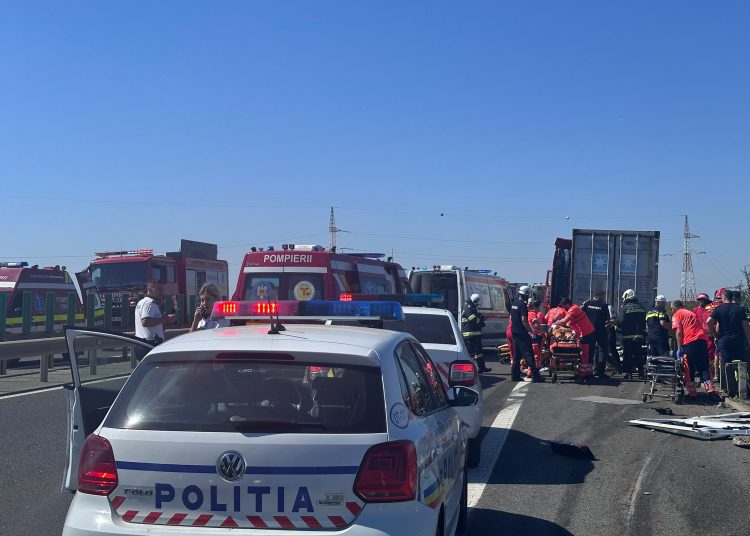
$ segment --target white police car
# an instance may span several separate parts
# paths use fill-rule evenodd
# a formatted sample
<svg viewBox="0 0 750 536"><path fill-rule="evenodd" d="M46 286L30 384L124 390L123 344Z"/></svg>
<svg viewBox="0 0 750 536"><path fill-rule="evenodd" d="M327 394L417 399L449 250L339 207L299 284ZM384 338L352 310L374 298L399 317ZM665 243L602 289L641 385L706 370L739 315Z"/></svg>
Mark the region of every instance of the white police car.
<svg viewBox="0 0 750 536"><path fill-rule="evenodd" d="M186 334L155 347L126 380L115 377L140 343L127 336L76 329L66 329L74 381L69 389L70 441L64 488L76 492L65 521L63 535L116 534L178 535L183 534L296 534L313 531L319 535L454 534L466 524L467 502L466 465L467 427L452 407L477 404L477 392L461 386L446 391L435 366L422 346L409 334L369 328L286 323L285 330L270 328L268 324L214 329ZM338 313L368 318L388 310L395 316L402 314L397 304L338 304ZM215 306L226 313L248 314L247 306L262 312L268 305L226 301ZM331 317L325 302L304 302L305 313ZM98 382L81 382L85 376L100 378Z"/></svg>

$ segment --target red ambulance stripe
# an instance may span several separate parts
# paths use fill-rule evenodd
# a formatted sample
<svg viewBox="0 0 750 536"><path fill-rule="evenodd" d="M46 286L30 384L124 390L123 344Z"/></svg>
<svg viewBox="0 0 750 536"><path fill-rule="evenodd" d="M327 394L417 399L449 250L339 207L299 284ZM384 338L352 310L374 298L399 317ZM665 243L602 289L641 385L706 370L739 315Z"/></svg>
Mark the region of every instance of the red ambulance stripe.
<svg viewBox="0 0 750 536"><path fill-rule="evenodd" d="M255 527L258 528L268 528L268 525L263 521L261 517L257 516L247 516L248 521Z"/></svg>
<svg viewBox="0 0 750 536"><path fill-rule="evenodd" d="M124 521L129 522L131 522L139 512L133 510L129 510L124 513L122 517Z"/></svg>
<svg viewBox="0 0 750 536"><path fill-rule="evenodd" d="M333 523L335 527L341 527L346 525L347 524L345 520L342 517L338 516L329 516L329 520Z"/></svg>
<svg viewBox="0 0 750 536"><path fill-rule="evenodd" d="M213 515L209 514L203 514L198 517L192 524L194 526L205 526L213 517Z"/></svg>
<svg viewBox="0 0 750 536"><path fill-rule="evenodd" d="M290 519L284 516L274 516L274 518L277 522L283 528L292 529L290 528L295 528L294 524L290 521Z"/></svg>
<svg viewBox="0 0 750 536"><path fill-rule="evenodd" d="M224 521L220 526L220 527L224 528L226 527L237 528L239 527L237 523L235 522L231 516L228 516Z"/></svg>
<svg viewBox="0 0 750 536"><path fill-rule="evenodd" d="M354 515L356 516L357 515L361 512L362 508L361 507L358 503L354 502L347 502L346 505L347 509Z"/></svg>
<svg viewBox="0 0 750 536"><path fill-rule="evenodd" d="M176 513L178 514L174 514L167 522L167 525L180 525L182 522L187 516L187 514L181 513Z"/></svg>
<svg viewBox="0 0 750 536"><path fill-rule="evenodd" d="M308 527L313 528L322 528L322 526L318 520L315 517L311 516L301 516L302 521L306 523Z"/></svg>
<svg viewBox="0 0 750 536"><path fill-rule="evenodd" d="M161 512L150 512L146 517L143 522L147 524L151 524L155 523L162 514Z"/></svg>
<svg viewBox="0 0 750 536"><path fill-rule="evenodd" d="M124 496L118 496L113 499L112 504L113 508L116 510L120 507L125 500L127 498Z"/></svg>

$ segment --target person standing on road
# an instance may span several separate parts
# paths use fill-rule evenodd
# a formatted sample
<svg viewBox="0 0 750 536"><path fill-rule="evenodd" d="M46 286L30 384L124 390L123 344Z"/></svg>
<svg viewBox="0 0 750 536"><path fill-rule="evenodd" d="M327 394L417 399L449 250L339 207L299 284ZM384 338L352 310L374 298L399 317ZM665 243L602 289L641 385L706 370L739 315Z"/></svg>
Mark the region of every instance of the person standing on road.
<svg viewBox="0 0 750 536"><path fill-rule="evenodd" d="M160 281L152 280L147 283L147 295L137 303L135 310L135 336L140 339L151 344L159 345L164 339L164 325L170 325L176 322L176 316L173 314L162 314L160 307L164 292L163 285ZM140 360L147 352L146 350L137 348L137 356Z"/></svg>
<svg viewBox="0 0 750 536"><path fill-rule="evenodd" d="M216 302L221 299L221 292L217 285L210 283L206 283L201 288L198 294L200 302L195 311L193 321L189 332L191 332L202 329L211 329L221 327L227 327L231 324L227 318L213 316L213 309Z"/></svg>
<svg viewBox="0 0 750 536"><path fill-rule="evenodd" d="M697 317L707 339L709 366L709 371L713 381L719 381L719 357L716 351L715 340L711 335L707 323L711 313L718 305L712 301L708 294L704 293L699 293L696 298L697 304L692 311Z"/></svg>
<svg viewBox="0 0 750 536"><path fill-rule="evenodd" d="M594 293L593 300L588 300L580 307L589 319L595 330L593 336L593 340L592 347L597 350L597 360L594 375L599 378L605 379L609 377L606 373L606 363L610 359L609 354L608 342L607 323L610 319L609 306L605 300L606 294L605 290L600 290Z"/></svg>
<svg viewBox="0 0 750 536"><path fill-rule="evenodd" d="M461 315L462 334L469 354L476 360L480 374L481 373L491 372L491 369L487 368L484 360L482 344L481 331L485 324L484 317L478 310L478 306L480 302L480 295L475 293L467 300Z"/></svg>
<svg viewBox="0 0 750 536"><path fill-rule="evenodd" d="M581 351L580 377L588 377L591 373L593 369L591 362L591 345L595 343L595 328L584 311L578 306L572 303L571 298L565 297L560 300L560 305L566 312L565 316L557 320L555 324L566 325L578 334Z"/></svg>
<svg viewBox="0 0 750 536"><path fill-rule="evenodd" d="M623 303L618 314L618 327L622 331L623 345L623 370L625 379L632 379L633 367L637 368L639 378L644 378L644 366L643 345L645 338L646 312L632 289L627 289L623 294Z"/></svg>
<svg viewBox="0 0 750 536"><path fill-rule="evenodd" d="M536 367L541 369L542 363L542 350L546 324L545 315L538 311L541 305L541 300L530 298L527 303L528 311L528 318L529 324L532 329L532 349L535 357Z"/></svg>
<svg viewBox="0 0 750 536"><path fill-rule="evenodd" d="M710 394L715 393L715 389L709 375L708 368L707 338L704 333L697 316L692 312L684 308L682 301L676 299L671 305L673 312L672 327L675 331L678 348L678 354L682 359L685 385L687 389L689 397L696 397L697 393L694 378L699 377L706 392Z"/></svg>
<svg viewBox="0 0 750 536"><path fill-rule="evenodd" d="M745 307L733 302L733 291L724 289L722 295L722 305L713 310L707 322L710 335L716 338L716 346L720 356L721 365L720 369L723 380L722 385L728 385L725 376L727 363L736 360L747 362L748 358L747 349L747 344L750 339L750 328L747 321Z"/></svg>
<svg viewBox="0 0 750 536"><path fill-rule="evenodd" d="M528 320L528 310L526 302L530 295L530 288L525 285L519 288L517 298L512 302L510 315L512 325L511 330L513 345L513 359L511 369L511 381L522 381L520 366L521 359L525 359L527 364L532 372L532 382L542 382L545 380L539 374L532 348L532 340L533 332Z"/></svg>
<svg viewBox="0 0 750 536"><path fill-rule="evenodd" d="M646 314L647 337L651 356L665 356L669 355L669 335L670 321L665 308L667 298L663 295L658 295L655 300L655 304Z"/></svg>

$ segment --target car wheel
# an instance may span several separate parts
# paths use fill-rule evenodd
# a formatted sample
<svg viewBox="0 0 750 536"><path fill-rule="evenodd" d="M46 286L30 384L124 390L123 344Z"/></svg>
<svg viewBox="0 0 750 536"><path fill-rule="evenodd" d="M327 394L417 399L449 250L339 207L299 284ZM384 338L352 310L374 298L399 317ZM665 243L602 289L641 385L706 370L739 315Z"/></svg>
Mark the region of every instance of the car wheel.
<svg viewBox="0 0 750 536"><path fill-rule="evenodd" d="M462 495L460 501L458 519L456 527L456 532L457 536L464 534L468 527L468 474L465 467L463 477L463 482Z"/></svg>
<svg viewBox="0 0 750 536"><path fill-rule="evenodd" d="M475 468L479 465L481 457L481 441L479 437L475 438L468 438L467 459L467 466L471 468Z"/></svg>

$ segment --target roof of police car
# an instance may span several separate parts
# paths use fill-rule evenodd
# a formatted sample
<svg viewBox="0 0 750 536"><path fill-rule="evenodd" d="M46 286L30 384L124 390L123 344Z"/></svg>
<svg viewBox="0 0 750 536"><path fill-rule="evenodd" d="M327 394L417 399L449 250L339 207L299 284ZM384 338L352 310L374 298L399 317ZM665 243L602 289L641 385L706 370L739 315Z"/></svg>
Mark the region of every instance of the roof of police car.
<svg viewBox="0 0 750 536"><path fill-rule="evenodd" d="M403 338L405 334L388 330L351 326L333 326L309 324L295 324L287 323L284 330L277 334L268 334L270 324L262 324L247 326L236 326L196 331L173 338L154 348L151 354L180 351L301 351L328 351L328 353L348 353L358 355L368 355L370 351L389 341ZM339 347L334 351L334 345Z"/></svg>
<svg viewBox="0 0 750 536"><path fill-rule="evenodd" d="M442 315L451 314L449 310L438 308L433 307L415 306L403 306L402 309L405 315Z"/></svg>

